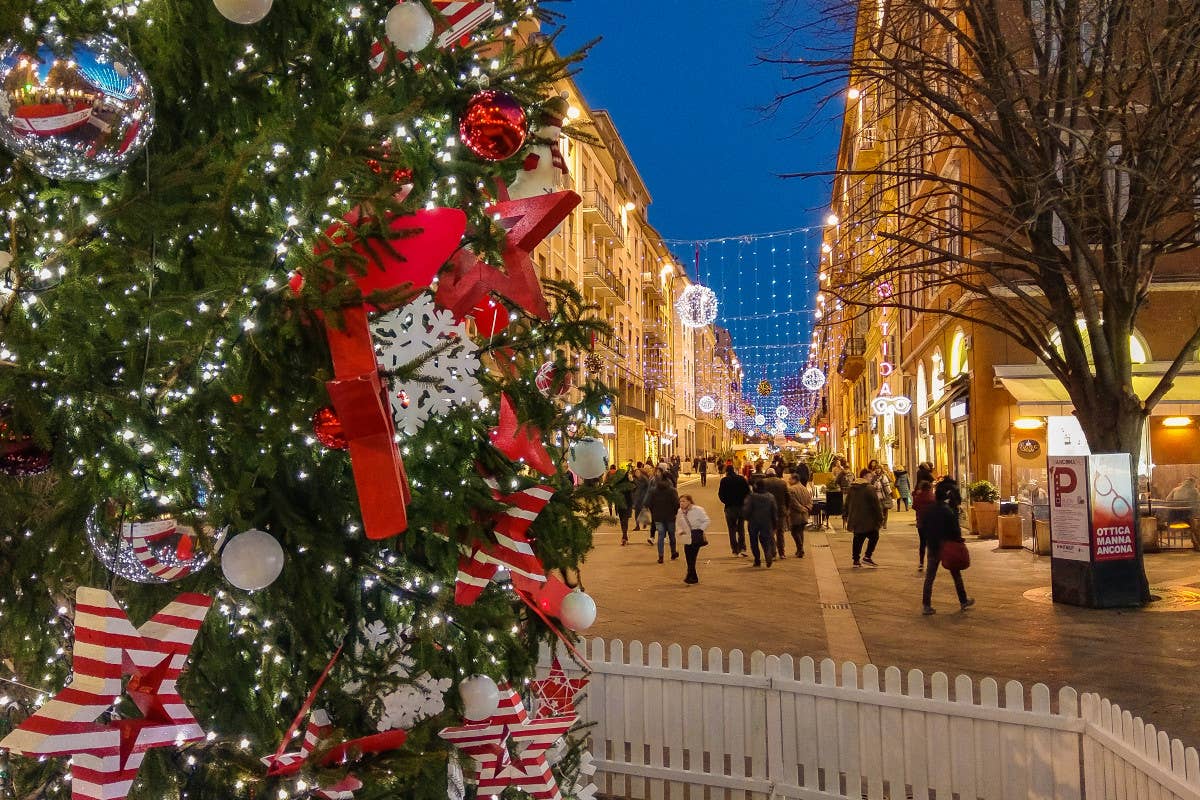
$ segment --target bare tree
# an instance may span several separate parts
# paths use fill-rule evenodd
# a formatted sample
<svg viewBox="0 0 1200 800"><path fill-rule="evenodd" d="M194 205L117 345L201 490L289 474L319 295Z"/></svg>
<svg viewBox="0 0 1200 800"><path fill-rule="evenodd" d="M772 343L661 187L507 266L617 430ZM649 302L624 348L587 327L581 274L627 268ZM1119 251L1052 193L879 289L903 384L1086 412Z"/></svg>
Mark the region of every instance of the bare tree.
<svg viewBox="0 0 1200 800"><path fill-rule="evenodd" d="M851 43L817 52L781 52L764 60L787 65L798 94L823 94L830 85L850 86L862 95L847 113L857 114L858 157L838 165L833 190L852 211L835 246L825 288L841 309L830 322L882 306L960 317L999 330L1033 352L1065 386L1093 451L1138 453L1145 419L1200 344L1200 328L1180 332L1180 345L1157 385L1143 398L1134 393L1130 340L1153 283L1197 275L1198 269L1171 255L1195 248L1199 232L1196 202L1200 141L1200 0L866 0L825 14L819 26L856 30ZM774 21L781 26L801 16L795 0L781 0ZM796 25L790 42L814 40L815 29Z"/></svg>

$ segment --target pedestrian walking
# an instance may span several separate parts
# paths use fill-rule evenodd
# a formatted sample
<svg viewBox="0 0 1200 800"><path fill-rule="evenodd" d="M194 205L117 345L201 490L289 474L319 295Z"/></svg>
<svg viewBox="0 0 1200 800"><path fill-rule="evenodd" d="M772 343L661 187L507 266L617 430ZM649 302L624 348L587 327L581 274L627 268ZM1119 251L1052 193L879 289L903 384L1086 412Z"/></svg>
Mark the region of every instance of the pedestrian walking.
<svg viewBox="0 0 1200 800"><path fill-rule="evenodd" d="M746 557L746 539L743 506L751 490L746 478L739 474L732 465L726 465L725 475L719 483L718 496L724 507L724 512L732 554L736 556Z"/></svg>
<svg viewBox="0 0 1200 800"><path fill-rule="evenodd" d="M869 480L876 492L882 509L882 520L879 528L886 528L890 509L894 507L894 501L892 493L892 482L883 466L875 458L869 461L868 468L872 474Z"/></svg>
<svg viewBox="0 0 1200 800"><path fill-rule="evenodd" d="M894 470L894 475L895 481L894 485L899 495L897 509L902 503L905 511L909 510L912 498L911 495L912 489L910 479L907 471L904 468L900 467Z"/></svg>
<svg viewBox="0 0 1200 800"><path fill-rule="evenodd" d="M646 504L651 513L658 553L658 563L664 563L664 544L669 538L671 557L672 561L678 558L676 543L676 515L679 509L679 496L673 484L664 477L653 486L648 496Z"/></svg>
<svg viewBox="0 0 1200 800"><path fill-rule="evenodd" d="M628 543L629 521L633 512L635 485L630 472L630 466L618 469L607 482L611 492L613 492L611 501L615 508L622 534L621 545L625 547Z"/></svg>
<svg viewBox="0 0 1200 800"><path fill-rule="evenodd" d="M925 574L922 596L922 613L928 616L937 612L931 605L932 589L940 563L941 551L947 541L963 542L959 513L962 500L957 482L950 478L945 478L937 484L935 491L936 504L925 513L928 526L927 548L929 564ZM965 611L976 602L967 595L960 569L950 569L961 610Z"/></svg>
<svg viewBox="0 0 1200 800"><path fill-rule="evenodd" d="M698 459L697 470L699 473L701 487L706 486L708 470L708 463L707 458L703 457Z"/></svg>
<svg viewBox="0 0 1200 800"><path fill-rule="evenodd" d="M744 503L744 513L749 531L749 544L754 557L753 566L759 567L764 556L768 569L772 565L775 552L774 531L779 519L779 507L774 498L763 484L763 478L754 483L752 492L748 495Z"/></svg>
<svg viewBox="0 0 1200 800"><path fill-rule="evenodd" d="M676 520L676 527L681 536L686 535L690 537L684 547L685 559L687 566L687 572L684 582L690 584L699 583L696 567L699 552L702 547L708 544L705 533L710 523L710 518L702 507L695 504L690 493L679 496L679 509Z"/></svg>
<svg viewBox="0 0 1200 800"><path fill-rule="evenodd" d="M813 505L813 497L812 492L804 478L807 471L806 466L802 473L794 470L789 476L788 492L789 510L789 524L792 538L796 548L795 557L804 558L804 534Z"/></svg>
<svg viewBox="0 0 1200 800"><path fill-rule="evenodd" d="M928 523L927 518L929 510L936 504L934 488L932 482L927 480L918 481L917 489L912 498L912 504L916 517L916 525L919 539L918 550L918 572L923 570L928 547Z"/></svg>
<svg viewBox="0 0 1200 800"><path fill-rule="evenodd" d="M883 520L883 510L877 491L870 481L872 471L865 467L851 485L845 499L846 525L853 532L852 549L852 567L859 568L863 562L871 566L877 566L872 557L879 539L879 530ZM866 544L866 551L859 562L864 541Z"/></svg>
<svg viewBox="0 0 1200 800"><path fill-rule="evenodd" d="M778 510L774 531L776 543L776 557L781 560L785 558L784 536L786 531L790 529L788 515L789 503L787 483L772 471L768 471L760 480L775 500Z"/></svg>
<svg viewBox="0 0 1200 800"><path fill-rule="evenodd" d="M619 469L617 465L613 464L608 469L602 479L602 483L610 486ZM614 497L611 493L606 496L609 517L614 516Z"/></svg>
<svg viewBox="0 0 1200 800"><path fill-rule="evenodd" d="M935 478L932 464L928 462L922 462L918 464L916 476L916 480L918 484L922 481L928 481L932 485L934 482Z"/></svg>
<svg viewBox="0 0 1200 800"><path fill-rule="evenodd" d="M634 531L642 530L642 512L645 507L645 501L650 488L650 478L645 468L644 463L639 461L634 472L631 476L634 484L633 507Z"/></svg>

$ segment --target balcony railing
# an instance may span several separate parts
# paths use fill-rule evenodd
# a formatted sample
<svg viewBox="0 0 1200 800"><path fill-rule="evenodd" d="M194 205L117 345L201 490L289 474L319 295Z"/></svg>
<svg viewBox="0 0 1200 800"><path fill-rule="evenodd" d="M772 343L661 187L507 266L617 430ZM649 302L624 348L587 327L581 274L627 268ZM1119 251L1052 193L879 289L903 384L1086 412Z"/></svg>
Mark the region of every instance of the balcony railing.
<svg viewBox="0 0 1200 800"><path fill-rule="evenodd" d="M647 277L643 275L642 287L647 300L656 305L662 305L666 303L666 298L661 289L660 283L656 275L652 273Z"/></svg>
<svg viewBox="0 0 1200 800"><path fill-rule="evenodd" d="M866 340L862 337L854 337L847 340L839 357L837 369L838 374L847 380L854 381L864 372L866 364L865 360Z"/></svg>
<svg viewBox="0 0 1200 800"><path fill-rule="evenodd" d="M614 336L608 335L597 335L596 342L609 350L620 359L625 359L627 349L624 341Z"/></svg>
<svg viewBox="0 0 1200 800"><path fill-rule="evenodd" d="M585 256L583 260L583 275L585 288L591 288L595 290L597 298L604 298L615 299L623 302L626 298L625 288L612 270L600 259L594 256Z"/></svg>
<svg viewBox="0 0 1200 800"><path fill-rule="evenodd" d="M603 234L614 239L620 243L624 244L625 232L620 216L597 190L585 190L581 195L582 201L580 206L585 223L593 224Z"/></svg>

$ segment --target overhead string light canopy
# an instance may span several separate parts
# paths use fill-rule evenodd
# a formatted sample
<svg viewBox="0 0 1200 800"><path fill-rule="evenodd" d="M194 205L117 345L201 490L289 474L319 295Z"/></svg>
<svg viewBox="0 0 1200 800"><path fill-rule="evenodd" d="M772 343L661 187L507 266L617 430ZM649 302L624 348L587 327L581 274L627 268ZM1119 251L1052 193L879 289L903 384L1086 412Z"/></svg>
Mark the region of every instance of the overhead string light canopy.
<svg viewBox="0 0 1200 800"><path fill-rule="evenodd" d="M811 226L762 233L698 240L663 239L682 264L694 259L696 298L701 291L715 294L711 319L699 325L715 323L729 332L733 349L745 375L741 387L706 387L715 396L732 395L728 410L737 427L747 431L764 432L754 421L759 415L768 421L770 436L783 432L790 437L808 429L819 406L820 388L812 389L813 375L806 385L800 378L811 368L827 373L827 365L817 363L810 354L817 309L820 246L823 227ZM685 326L704 317L689 314L700 305L690 298L687 310L681 308L687 292L675 306ZM769 394L761 395L757 388L764 379L773 388ZM777 418L776 409L782 405L790 409L785 419ZM786 429L780 432L777 423L783 423Z"/></svg>

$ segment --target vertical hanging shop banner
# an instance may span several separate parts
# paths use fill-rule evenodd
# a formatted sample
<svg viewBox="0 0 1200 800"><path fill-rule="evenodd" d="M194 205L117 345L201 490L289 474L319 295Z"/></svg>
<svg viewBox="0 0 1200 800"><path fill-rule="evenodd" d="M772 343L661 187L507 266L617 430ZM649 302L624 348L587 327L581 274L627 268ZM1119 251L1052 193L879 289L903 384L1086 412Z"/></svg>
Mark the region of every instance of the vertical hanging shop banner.
<svg viewBox="0 0 1200 800"><path fill-rule="evenodd" d="M1088 456L1055 456L1049 458L1051 552L1052 558L1087 562L1091 562L1091 521L1089 511Z"/></svg>
<svg viewBox="0 0 1200 800"><path fill-rule="evenodd" d="M1090 459L1091 509L1093 540L1093 560L1098 562L1131 559L1135 558L1133 492L1131 473L1131 459L1129 453L1091 455Z"/></svg>

